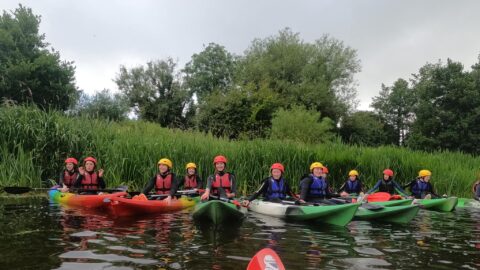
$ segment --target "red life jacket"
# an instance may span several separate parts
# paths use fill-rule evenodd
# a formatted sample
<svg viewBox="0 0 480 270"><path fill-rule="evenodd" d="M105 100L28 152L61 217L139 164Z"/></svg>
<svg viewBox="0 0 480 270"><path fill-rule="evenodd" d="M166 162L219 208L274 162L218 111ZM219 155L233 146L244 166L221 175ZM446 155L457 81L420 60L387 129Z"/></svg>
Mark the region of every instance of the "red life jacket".
<svg viewBox="0 0 480 270"><path fill-rule="evenodd" d="M98 190L99 186L98 180L98 176L97 172L89 173L90 172L85 172L85 173L83 176L81 183L81 187L82 189L93 190Z"/></svg>
<svg viewBox="0 0 480 270"><path fill-rule="evenodd" d="M187 189L192 189L197 188L197 184L196 175L192 175L192 176L185 175L184 180L184 188Z"/></svg>
<svg viewBox="0 0 480 270"><path fill-rule="evenodd" d="M171 186L172 186L172 175L170 172L169 175L168 173L164 179L159 173L158 175L157 173L155 186L156 194L169 194Z"/></svg>
<svg viewBox="0 0 480 270"><path fill-rule="evenodd" d="M75 172L71 175L70 174L67 170L64 170L63 181L64 184L68 187L69 187L73 186L74 182L76 179L79 173Z"/></svg>
<svg viewBox="0 0 480 270"><path fill-rule="evenodd" d="M228 173L226 173L222 176L218 175L220 174L215 174L215 180L212 184L212 191L214 195L218 195L218 188L223 188L227 193L231 193L231 187L232 187L230 179L230 174Z"/></svg>

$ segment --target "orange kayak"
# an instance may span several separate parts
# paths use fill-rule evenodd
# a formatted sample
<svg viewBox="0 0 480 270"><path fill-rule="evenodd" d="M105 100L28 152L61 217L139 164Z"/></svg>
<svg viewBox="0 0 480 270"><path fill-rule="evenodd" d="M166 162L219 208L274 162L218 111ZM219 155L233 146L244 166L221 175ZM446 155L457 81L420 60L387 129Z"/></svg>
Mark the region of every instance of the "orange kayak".
<svg viewBox="0 0 480 270"><path fill-rule="evenodd" d="M198 202L200 197L191 197L183 196L178 199L172 199L169 205L165 200L139 200L116 196L111 198L109 200L105 200L109 211L113 215L119 217L127 216L142 215L164 213L175 212L193 206Z"/></svg>

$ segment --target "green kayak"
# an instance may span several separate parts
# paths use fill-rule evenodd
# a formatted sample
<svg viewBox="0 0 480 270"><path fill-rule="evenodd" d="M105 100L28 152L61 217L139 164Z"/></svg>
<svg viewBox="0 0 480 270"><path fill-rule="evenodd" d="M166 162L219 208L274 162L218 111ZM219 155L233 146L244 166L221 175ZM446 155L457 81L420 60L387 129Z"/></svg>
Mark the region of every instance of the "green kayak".
<svg viewBox="0 0 480 270"><path fill-rule="evenodd" d="M420 207L424 209L439 211L444 212L450 212L454 210L458 202L458 198L456 197L447 197L449 198L428 199L419 199L414 201L415 204L420 204Z"/></svg>
<svg viewBox="0 0 480 270"><path fill-rule="evenodd" d="M397 223L404 224L409 223L417 214L420 208L416 205L399 205L401 206L382 207L375 209L368 209L364 207L359 207L355 215L355 219L364 220L373 220L377 221Z"/></svg>
<svg viewBox="0 0 480 270"><path fill-rule="evenodd" d="M464 198L458 198L458 203L456 207L459 208L467 207L480 208L480 201L474 200L476 199Z"/></svg>
<svg viewBox="0 0 480 270"><path fill-rule="evenodd" d="M380 205L383 206L388 207L393 206L410 205L412 204L413 199L403 199L399 200L395 200L379 202L370 202L370 204Z"/></svg>
<svg viewBox="0 0 480 270"><path fill-rule="evenodd" d="M198 203L195 207L193 213L193 217L197 220L204 220L209 221L215 224L219 224L231 222L237 222L244 218L247 211L246 208L240 207L235 205L231 203L225 202L218 200L212 200L204 202Z"/></svg>

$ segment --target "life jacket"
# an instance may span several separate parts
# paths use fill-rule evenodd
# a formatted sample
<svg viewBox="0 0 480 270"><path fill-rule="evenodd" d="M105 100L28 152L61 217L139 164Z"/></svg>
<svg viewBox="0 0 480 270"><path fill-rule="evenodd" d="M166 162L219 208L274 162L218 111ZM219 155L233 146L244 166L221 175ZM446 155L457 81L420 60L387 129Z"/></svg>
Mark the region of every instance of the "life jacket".
<svg viewBox="0 0 480 270"><path fill-rule="evenodd" d="M73 186L74 182L77 179L78 175L78 174L75 170L71 175L70 172L66 170L64 170L63 180L63 184L64 184L68 187L69 187Z"/></svg>
<svg viewBox="0 0 480 270"><path fill-rule="evenodd" d="M172 175L173 174L169 173L164 177L163 177L158 173L157 173L155 185L155 188L156 194L169 194L172 184Z"/></svg>
<svg viewBox="0 0 480 270"><path fill-rule="evenodd" d="M417 198L422 198L425 193L430 191L430 189L428 183L424 181L418 180L416 180L416 182L412 187L412 194Z"/></svg>
<svg viewBox="0 0 480 270"><path fill-rule="evenodd" d="M231 193L232 183L231 185L230 177L230 173L226 172L221 177L217 172L215 175L215 179L212 184L212 191L214 195L218 195L218 188L223 188L227 193Z"/></svg>
<svg viewBox="0 0 480 270"><path fill-rule="evenodd" d="M98 174L97 172L89 173L90 172L85 172L82 179L81 183L81 187L82 189L91 190L98 190L99 188L98 177L99 179Z"/></svg>
<svg viewBox="0 0 480 270"><path fill-rule="evenodd" d="M270 177L268 181L268 187L267 192L265 195L265 199L269 200L276 199L281 199L281 200L285 199L286 195L286 186L285 181L283 177L279 180L278 181Z"/></svg>
<svg viewBox="0 0 480 270"><path fill-rule="evenodd" d="M382 178L378 191L381 192L386 192L392 195L395 193L395 187L393 183L393 180L386 181L383 179Z"/></svg>
<svg viewBox="0 0 480 270"><path fill-rule="evenodd" d="M312 175L309 176L312 181L310 185L309 192L309 196L314 197L325 197L327 194L327 182L321 177L316 177Z"/></svg>
<svg viewBox="0 0 480 270"><path fill-rule="evenodd" d="M361 183L358 181L361 181L357 179L354 181L347 180L345 186L345 192L350 193L357 193L357 194L361 192Z"/></svg>
<svg viewBox="0 0 480 270"><path fill-rule="evenodd" d="M197 188L198 183L197 182L197 177L196 175L188 176L190 175L185 175L184 180L184 188L187 189L192 189Z"/></svg>

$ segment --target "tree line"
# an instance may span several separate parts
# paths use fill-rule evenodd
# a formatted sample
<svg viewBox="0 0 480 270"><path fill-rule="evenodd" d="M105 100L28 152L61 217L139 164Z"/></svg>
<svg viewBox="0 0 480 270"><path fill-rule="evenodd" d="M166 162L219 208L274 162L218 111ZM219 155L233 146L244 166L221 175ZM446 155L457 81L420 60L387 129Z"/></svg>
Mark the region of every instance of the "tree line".
<svg viewBox="0 0 480 270"><path fill-rule="evenodd" d="M84 115L123 121L132 110L138 119L157 123L164 127L197 130L232 139L274 138L316 143L337 140L345 143L369 146L394 145L426 150L456 150L475 154L480 152L480 60L467 71L461 63L449 59L445 62L427 63L408 79L400 78L390 86L382 85L380 93L371 102L372 111L356 111L357 100L354 75L362 70L356 50L326 34L311 42L304 41L298 33L286 28L269 37L255 39L241 55L235 55L219 44L210 43L197 53L181 68L172 58L156 60L131 68L121 66L114 80L120 92L113 95L107 88L90 97L75 86L74 62L61 61L59 52L53 50L45 40L45 35L39 33L40 16L34 14L31 9L20 5L14 12L4 11L0 20L0 92L4 103L32 103L46 110L59 110L74 115Z"/></svg>

